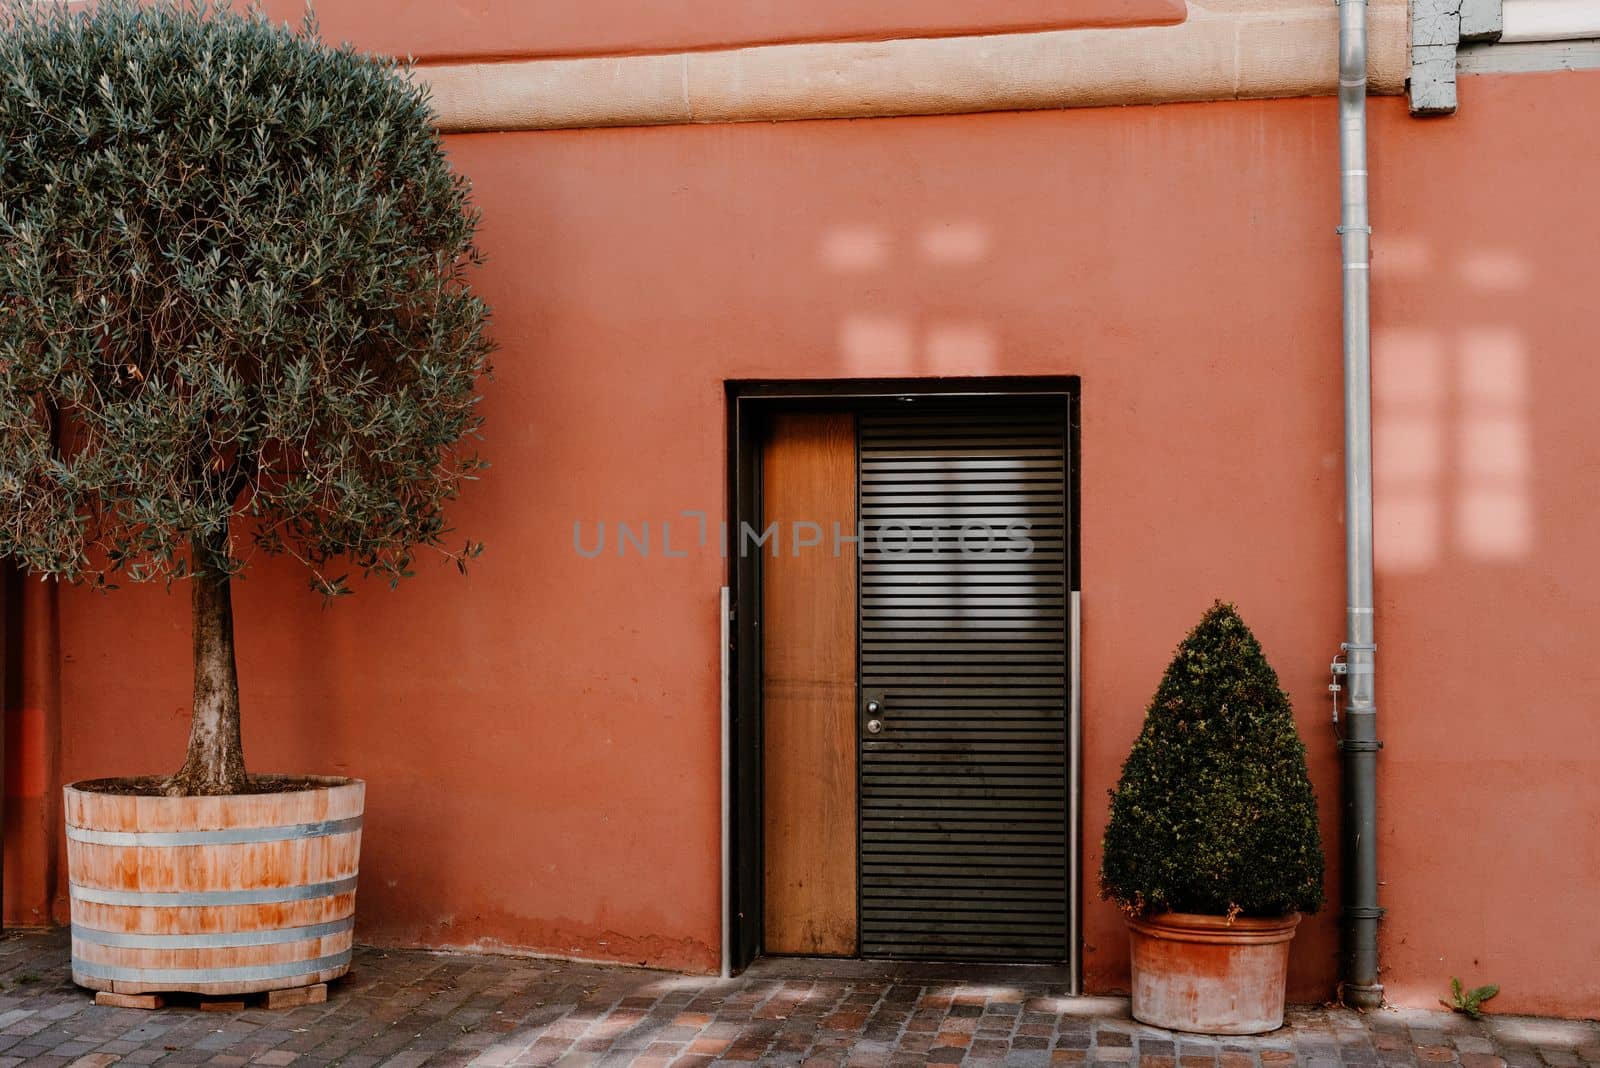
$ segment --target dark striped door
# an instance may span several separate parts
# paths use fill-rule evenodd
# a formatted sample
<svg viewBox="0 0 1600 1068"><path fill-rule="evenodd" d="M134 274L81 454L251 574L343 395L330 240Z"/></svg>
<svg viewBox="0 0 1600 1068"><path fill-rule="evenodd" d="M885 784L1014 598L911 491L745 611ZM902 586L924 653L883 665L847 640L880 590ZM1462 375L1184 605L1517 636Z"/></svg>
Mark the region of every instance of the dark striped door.
<svg viewBox="0 0 1600 1068"><path fill-rule="evenodd" d="M859 424L859 515L864 531L859 550L860 701L860 953L888 958L1062 961L1067 955L1067 609L1069 532L1066 421L1059 409L966 409L862 413Z"/></svg>

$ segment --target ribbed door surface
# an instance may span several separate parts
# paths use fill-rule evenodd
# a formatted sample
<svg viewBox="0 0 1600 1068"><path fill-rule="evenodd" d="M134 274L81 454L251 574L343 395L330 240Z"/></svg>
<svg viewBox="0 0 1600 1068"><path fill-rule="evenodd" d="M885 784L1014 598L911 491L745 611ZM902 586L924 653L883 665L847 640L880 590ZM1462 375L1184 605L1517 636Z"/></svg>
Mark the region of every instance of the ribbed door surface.
<svg viewBox="0 0 1600 1068"><path fill-rule="evenodd" d="M863 957L1059 961L1067 957L1066 821L1068 516L1065 418L1059 410L964 410L862 414L859 428L861 711L860 788L860 947Z"/></svg>

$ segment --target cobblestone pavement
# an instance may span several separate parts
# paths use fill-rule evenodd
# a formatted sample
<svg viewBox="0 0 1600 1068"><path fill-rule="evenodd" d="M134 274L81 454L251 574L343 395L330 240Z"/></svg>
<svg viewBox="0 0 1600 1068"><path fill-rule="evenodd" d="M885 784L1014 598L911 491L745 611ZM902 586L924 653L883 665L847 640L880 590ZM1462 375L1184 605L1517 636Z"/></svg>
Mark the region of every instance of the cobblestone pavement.
<svg viewBox="0 0 1600 1068"><path fill-rule="evenodd" d="M716 979L555 961L360 949L351 975L333 986L327 1003L274 1012L257 1008L221 1013L174 1006L157 1012L100 1007L68 981L66 937L54 934L10 934L0 944L0 1066L103 1068L108 1065L272 1065L416 1068L426 1065L703 1065L739 1062L784 1065L1105 1065L1114 1068L1387 1068L1393 1066L1484 1068L1575 1068L1600 1063L1600 1025L1504 1016L1480 1023L1446 1013L1386 1011L1365 1016L1326 1008L1296 1008L1286 1029L1260 1039L1209 1039L1161 1032L1132 1022L1120 998L1067 999L1042 986L943 984L848 977Z"/></svg>

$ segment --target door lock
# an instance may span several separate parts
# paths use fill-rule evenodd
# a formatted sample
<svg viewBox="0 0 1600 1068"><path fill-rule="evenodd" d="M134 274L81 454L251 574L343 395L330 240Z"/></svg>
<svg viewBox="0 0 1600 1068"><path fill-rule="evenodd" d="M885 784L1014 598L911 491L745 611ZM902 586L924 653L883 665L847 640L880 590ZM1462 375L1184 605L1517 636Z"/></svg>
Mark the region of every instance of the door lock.
<svg viewBox="0 0 1600 1068"><path fill-rule="evenodd" d="M865 708L868 718L865 724L868 734L877 735L883 730L883 722L879 715L881 708L880 702L874 699L867 702Z"/></svg>
<svg viewBox="0 0 1600 1068"><path fill-rule="evenodd" d="M879 734L883 728L882 719L874 718L868 720L866 724L866 730L871 734Z"/></svg>

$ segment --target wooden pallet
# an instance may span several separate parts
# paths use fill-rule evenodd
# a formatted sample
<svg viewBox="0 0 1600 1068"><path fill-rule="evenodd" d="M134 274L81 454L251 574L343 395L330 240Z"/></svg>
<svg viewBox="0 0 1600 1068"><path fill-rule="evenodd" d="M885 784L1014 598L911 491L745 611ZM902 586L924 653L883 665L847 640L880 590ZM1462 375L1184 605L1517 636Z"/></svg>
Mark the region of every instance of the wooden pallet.
<svg viewBox="0 0 1600 1068"><path fill-rule="evenodd" d="M235 996L217 996L191 995L181 1001L168 1001L180 995L165 995L157 993L125 994L103 991L96 992L94 1000L96 1005L147 1010L158 1010L169 1004L197 1007L202 1011L215 1012L239 1011L249 1007L272 1009L286 1009L326 1002L328 994L327 983L320 983L308 986L269 991L262 994Z"/></svg>

